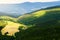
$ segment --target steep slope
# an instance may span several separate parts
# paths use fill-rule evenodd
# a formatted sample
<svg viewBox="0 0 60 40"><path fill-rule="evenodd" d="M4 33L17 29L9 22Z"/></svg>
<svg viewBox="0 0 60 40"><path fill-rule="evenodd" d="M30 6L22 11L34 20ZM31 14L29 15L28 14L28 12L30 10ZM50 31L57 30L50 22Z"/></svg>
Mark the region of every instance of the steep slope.
<svg viewBox="0 0 60 40"><path fill-rule="evenodd" d="M25 24L35 24L37 22L43 23L47 21L56 20L58 20L60 13L60 8L54 8L50 9L45 9L47 10L44 9L33 12L29 14L24 14L26 15L21 16L18 18L18 22Z"/></svg>
<svg viewBox="0 0 60 40"><path fill-rule="evenodd" d="M56 8L54 7L52 8L49 9L49 8L36 11L37 12L33 12L30 14L26 14L22 16L21 15L18 19L18 22L26 25L32 25L32 27L29 28L24 31L22 31L16 34L17 39L16 37L17 40L19 39L24 40L60 40L60 30L59 32L60 28L60 8L58 7ZM33 26L33 25L34 25L35 26ZM19 37L19 35L20 35L20 36Z"/></svg>

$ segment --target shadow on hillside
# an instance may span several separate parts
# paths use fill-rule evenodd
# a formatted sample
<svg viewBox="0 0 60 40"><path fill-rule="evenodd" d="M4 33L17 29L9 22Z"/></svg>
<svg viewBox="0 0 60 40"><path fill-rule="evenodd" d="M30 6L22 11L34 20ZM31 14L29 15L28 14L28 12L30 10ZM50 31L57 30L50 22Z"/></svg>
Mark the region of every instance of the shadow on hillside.
<svg viewBox="0 0 60 40"><path fill-rule="evenodd" d="M19 39L22 40L60 40L60 11L51 11L47 12L43 17L38 18L35 20L33 20L31 24L32 24L36 25L32 27L27 29L28 30L22 30L18 33L16 33L16 39L19 40Z"/></svg>
<svg viewBox="0 0 60 40"><path fill-rule="evenodd" d="M27 24L28 22L27 26L29 24L34 25L36 26L32 26L32 27L25 30L23 30L20 28L19 27L20 32L16 33L16 37L11 36L13 37L9 36L3 35L5 36L1 35L1 30L0 33L0 40L60 40L60 11L48 11L50 12L45 12L47 13L43 16L33 20L34 21L30 21L28 20ZM26 21L25 22L26 24Z"/></svg>

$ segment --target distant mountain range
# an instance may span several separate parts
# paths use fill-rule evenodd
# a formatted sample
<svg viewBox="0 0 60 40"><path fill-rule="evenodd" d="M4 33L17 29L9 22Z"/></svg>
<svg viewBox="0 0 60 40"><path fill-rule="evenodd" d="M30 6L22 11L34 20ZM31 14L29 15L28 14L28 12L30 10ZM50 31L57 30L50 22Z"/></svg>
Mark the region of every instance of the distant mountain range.
<svg viewBox="0 0 60 40"><path fill-rule="evenodd" d="M19 16L23 14L27 13L38 10L44 8L54 6L59 6L60 5L60 1L56 1L58 2L33 2L35 3L27 2L19 4L0 4L0 12L2 12L3 15L7 14L6 15L8 14L9 15L15 16ZM3 14L4 12L5 14ZM0 13L0 14L1 14L2 13Z"/></svg>
<svg viewBox="0 0 60 40"><path fill-rule="evenodd" d="M56 6L54 7L50 7L43 9L32 12L30 14L26 14L19 17L18 20L20 23L29 24L34 24L38 22L43 23L47 21L47 23L49 19L49 21L52 20L58 20L59 19L60 21L59 16L60 18L60 7ZM37 21L36 22L36 20L37 20Z"/></svg>

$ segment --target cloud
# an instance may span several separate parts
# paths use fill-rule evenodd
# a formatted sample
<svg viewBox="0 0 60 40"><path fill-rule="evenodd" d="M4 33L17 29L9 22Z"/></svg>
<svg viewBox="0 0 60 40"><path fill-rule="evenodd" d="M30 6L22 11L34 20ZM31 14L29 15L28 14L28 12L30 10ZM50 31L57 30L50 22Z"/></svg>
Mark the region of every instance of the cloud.
<svg viewBox="0 0 60 40"><path fill-rule="evenodd" d="M19 3L30 2L49 2L58 1L60 0L0 0L0 4L14 4Z"/></svg>
<svg viewBox="0 0 60 40"><path fill-rule="evenodd" d="M20 0L0 0L0 4L11 4L20 3Z"/></svg>
<svg viewBox="0 0 60 40"><path fill-rule="evenodd" d="M59 0L29 0L29 2L50 2L57 1Z"/></svg>

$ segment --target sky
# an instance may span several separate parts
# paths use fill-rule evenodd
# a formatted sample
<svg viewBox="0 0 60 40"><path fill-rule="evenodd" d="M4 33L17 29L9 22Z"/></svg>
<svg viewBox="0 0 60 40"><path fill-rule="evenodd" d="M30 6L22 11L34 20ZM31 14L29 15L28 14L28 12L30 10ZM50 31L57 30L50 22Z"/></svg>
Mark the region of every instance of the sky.
<svg viewBox="0 0 60 40"><path fill-rule="evenodd" d="M0 4L15 4L19 3L30 2L49 2L58 1L60 0L0 0Z"/></svg>

